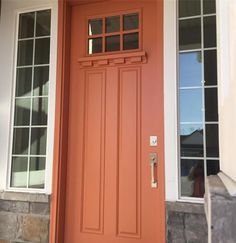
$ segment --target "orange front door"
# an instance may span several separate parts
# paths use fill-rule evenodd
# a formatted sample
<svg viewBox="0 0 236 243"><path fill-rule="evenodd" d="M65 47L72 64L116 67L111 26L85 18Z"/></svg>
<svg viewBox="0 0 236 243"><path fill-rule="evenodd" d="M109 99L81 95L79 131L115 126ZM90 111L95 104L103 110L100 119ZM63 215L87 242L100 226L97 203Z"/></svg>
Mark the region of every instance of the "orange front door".
<svg viewBox="0 0 236 243"><path fill-rule="evenodd" d="M162 19L163 9L162 0L153 1L104 1L93 3L89 1L79 5L74 5L71 10L71 38L69 120L67 173L65 223L65 243L165 243L164 169L163 126L163 42ZM157 156L157 165L150 166L150 154L154 152ZM154 137L152 142L149 136L157 136L157 145ZM157 180L157 186L151 184L152 180Z"/></svg>

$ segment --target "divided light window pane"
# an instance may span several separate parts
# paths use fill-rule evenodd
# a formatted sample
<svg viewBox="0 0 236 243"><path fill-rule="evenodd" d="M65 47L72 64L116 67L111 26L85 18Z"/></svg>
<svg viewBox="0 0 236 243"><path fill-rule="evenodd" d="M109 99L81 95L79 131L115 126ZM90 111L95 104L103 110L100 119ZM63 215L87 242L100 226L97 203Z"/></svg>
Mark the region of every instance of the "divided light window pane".
<svg viewBox="0 0 236 243"><path fill-rule="evenodd" d="M217 81L217 57L215 0L179 0L179 21L179 44L178 48L179 52L178 88L179 100L179 118L180 168L180 197L193 197L202 198L204 194L204 184L205 176L212 174L217 174L219 170L218 114ZM211 16L204 15L211 14Z"/></svg>
<svg viewBox="0 0 236 243"><path fill-rule="evenodd" d="M179 23L179 49L182 50L187 50L201 48L201 19L199 18L197 18L195 19L180 20Z"/></svg>
<svg viewBox="0 0 236 243"><path fill-rule="evenodd" d="M119 14L114 14L114 16L103 16L88 20L88 29L87 50L89 55L110 52L114 52L132 50L139 49L140 45L140 39L139 41L140 33L140 29L139 17L140 19L139 13Z"/></svg>
<svg viewBox="0 0 236 243"><path fill-rule="evenodd" d="M201 1L199 0L179 0L179 17L186 17L200 15L201 13Z"/></svg>
<svg viewBox="0 0 236 243"><path fill-rule="evenodd" d="M193 52L181 53L179 56L179 83L180 87L198 87L202 85L202 59L201 52L199 51L197 52Z"/></svg>
<svg viewBox="0 0 236 243"><path fill-rule="evenodd" d="M17 56L16 79L15 101L14 112L13 137L11 167L11 176L10 187L44 189L45 183L45 177L47 138L48 112L48 94L50 51L51 14L51 10L43 10L35 12L23 13L19 15L19 22L18 49Z"/></svg>

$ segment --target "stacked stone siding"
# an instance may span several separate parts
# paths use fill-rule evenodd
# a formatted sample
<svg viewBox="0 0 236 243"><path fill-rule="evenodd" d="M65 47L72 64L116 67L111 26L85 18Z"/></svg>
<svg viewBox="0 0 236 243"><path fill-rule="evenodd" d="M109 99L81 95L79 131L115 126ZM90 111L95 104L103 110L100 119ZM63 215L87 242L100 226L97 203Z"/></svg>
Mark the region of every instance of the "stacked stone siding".
<svg viewBox="0 0 236 243"><path fill-rule="evenodd" d="M166 212L167 228L166 227L167 235L167 243L207 243L207 224L204 209L204 204L197 204L177 202L167 202L166 208Z"/></svg>
<svg viewBox="0 0 236 243"><path fill-rule="evenodd" d="M48 195L38 194L21 193L9 192L0 192L0 243L48 243L49 239L50 198Z"/></svg>

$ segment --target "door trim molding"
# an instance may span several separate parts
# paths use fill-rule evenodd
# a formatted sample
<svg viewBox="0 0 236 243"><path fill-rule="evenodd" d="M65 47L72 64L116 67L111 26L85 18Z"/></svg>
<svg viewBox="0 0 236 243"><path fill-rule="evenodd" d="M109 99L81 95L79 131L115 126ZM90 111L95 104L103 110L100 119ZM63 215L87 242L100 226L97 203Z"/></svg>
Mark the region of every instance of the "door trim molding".
<svg viewBox="0 0 236 243"><path fill-rule="evenodd" d="M51 202L50 225L50 243L64 243L64 234L65 212L66 181L66 175L67 167L66 169L67 147L67 133L68 115L69 79L69 64L70 36L69 32L70 26L70 12L71 6L66 0L58 1L58 38L57 61L56 94L55 124L54 147L53 174L53 180Z"/></svg>
<svg viewBox="0 0 236 243"><path fill-rule="evenodd" d="M50 221L50 230L49 243L64 243L65 215L66 182L67 166L66 167L67 153L68 118L69 98L69 83L70 51L70 30L71 8L74 5L90 3L93 1L94 3L107 1L109 0L60 0L58 3L58 20L57 61L56 84L56 98L54 138L54 150L52 187Z"/></svg>

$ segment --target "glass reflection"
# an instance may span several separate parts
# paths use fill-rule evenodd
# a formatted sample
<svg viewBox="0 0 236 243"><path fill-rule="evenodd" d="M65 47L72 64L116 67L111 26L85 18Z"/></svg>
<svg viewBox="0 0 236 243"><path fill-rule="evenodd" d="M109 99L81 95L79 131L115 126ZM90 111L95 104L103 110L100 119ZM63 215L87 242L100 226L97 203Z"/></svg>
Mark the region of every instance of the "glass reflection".
<svg viewBox="0 0 236 243"><path fill-rule="evenodd" d="M35 64L49 64L50 51L50 38L43 38L41 39L36 39L35 42Z"/></svg>
<svg viewBox="0 0 236 243"><path fill-rule="evenodd" d="M91 37L91 35L95 35L102 34L103 22L103 20L101 19L91 19L90 21L89 19L88 26L88 32L90 33L88 33Z"/></svg>
<svg viewBox="0 0 236 243"><path fill-rule="evenodd" d="M45 164L46 158L42 157L32 157L31 159L30 157L29 180L29 188L39 188L43 189L44 188L45 174Z"/></svg>
<svg viewBox="0 0 236 243"><path fill-rule="evenodd" d="M207 48L212 47L216 47L216 18L215 16L212 16L208 17L204 17L204 47Z"/></svg>
<svg viewBox="0 0 236 243"><path fill-rule="evenodd" d="M13 145L12 154L19 155L21 154L26 155L28 154L29 138L29 128L14 128L13 143Z"/></svg>
<svg viewBox="0 0 236 243"><path fill-rule="evenodd" d="M92 38L94 39L89 39L88 44L88 50L89 54L100 53L102 52L102 38Z"/></svg>
<svg viewBox="0 0 236 243"><path fill-rule="evenodd" d="M44 97L46 98L33 98L32 113L32 125L47 125L47 121L48 105L48 98Z"/></svg>
<svg viewBox="0 0 236 243"><path fill-rule="evenodd" d="M187 89L185 90L180 90L180 122L202 122L203 115L202 114L202 89Z"/></svg>
<svg viewBox="0 0 236 243"><path fill-rule="evenodd" d="M33 95L36 96L48 95L48 91L49 75L49 66L43 66L41 67L35 67L34 70L34 80L33 91Z"/></svg>
<svg viewBox="0 0 236 243"><path fill-rule="evenodd" d="M31 95L31 91L32 69L31 67L29 68L17 68L16 81L16 97L26 96L30 96Z"/></svg>
<svg viewBox="0 0 236 243"><path fill-rule="evenodd" d="M197 86L201 86L202 76L202 61L201 52L190 52L188 53L181 53L179 56L179 75L180 87L186 87Z"/></svg>
<svg viewBox="0 0 236 243"><path fill-rule="evenodd" d="M27 185L27 176L28 158L26 157L13 157L12 159L11 176L11 187L16 187L25 188Z"/></svg>
<svg viewBox="0 0 236 243"><path fill-rule="evenodd" d="M218 121L218 101L217 92L217 88L205 88L205 120L209 122Z"/></svg>
<svg viewBox="0 0 236 243"><path fill-rule="evenodd" d="M110 17L106 17L105 25L106 33L119 32L120 30L120 16L112 16Z"/></svg>
<svg viewBox="0 0 236 243"><path fill-rule="evenodd" d="M179 23L179 46L180 50L189 50L194 49L201 48L201 19L199 18L195 18L197 19L184 20L180 20Z"/></svg>
<svg viewBox="0 0 236 243"><path fill-rule="evenodd" d="M16 99L15 104L14 124L16 126L25 126L29 125L30 121L30 111L31 99L29 98L24 98L22 99Z"/></svg>
<svg viewBox="0 0 236 243"><path fill-rule="evenodd" d="M208 177L210 175L217 175L220 170L219 164L219 160L207 160L207 173Z"/></svg>
<svg viewBox="0 0 236 243"><path fill-rule="evenodd" d="M200 7L201 5L200 0L190 0L192 1L186 0L179 0L179 17L184 17L200 15L201 11Z"/></svg>
<svg viewBox="0 0 236 243"><path fill-rule="evenodd" d="M31 143L30 154L33 155L46 155L46 141L47 129L45 128L32 128L31 131Z"/></svg>
<svg viewBox="0 0 236 243"><path fill-rule="evenodd" d="M112 36L106 37L105 51L107 52L110 51L119 51L120 49L120 36L118 35L114 35L116 36Z"/></svg>
<svg viewBox="0 0 236 243"><path fill-rule="evenodd" d="M219 157L219 153L218 130L218 125L216 124L207 124L206 127L206 153L207 157Z"/></svg>
<svg viewBox="0 0 236 243"><path fill-rule="evenodd" d="M33 40L25 40L23 41L19 41L18 44L18 50L17 65L20 66L32 65L33 59Z"/></svg>
<svg viewBox="0 0 236 243"><path fill-rule="evenodd" d="M139 27L139 14L137 13L131 13L133 14L128 14L123 16L123 26L124 24L123 29L125 30L129 30L138 29Z"/></svg>
<svg viewBox="0 0 236 243"><path fill-rule="evenodd" d="M50 35L51 17L51 10L44 10L42 11L38 11L36 17L36 36L48 36Z"/></svg>
<svg viewBox="0 0 236 243"><path fill-rule="evenodd" d="M203 0L203 12L204 14L208 14L215 13L216 11L216 1L214 0Z"/></svg>
<svg viewBox="0 0 236 243"><path fill-rule="evenodd" d="M197 125L191 124L187 124L189 125L181 125L180 132L181 153L181 156L186 157L199 157L203 156L203 126L200 124L195 124Z"/></svg>
<svg viewBox="0 0 236 243"><path fill-rule="evenodd" d="M204 193L204 164L203 160L186 159L182 159L181 162L181 196L194 197L200 198L203 197Z"/></svg>
<svg viewBox="0 0 236 243"><path fill-rule="evenodd" d="M216 50L207 50L209 51L204 51L204 72L205 86L216 85L217 85L217 59Z"/></svg>
<svg viewBox="0 0 236 243"><path fill-rule="evenodd" d="M123 47L124 50L138 49L139 47L139 33L132 33L130 34L124 34Z"/></svg>
<svg viewBox="0 0 236 243"><path fill-rule="evenodd" d="M19 39L26 38L30 38L34 36L34 23L35 13L33 12L28 13L20 14L19 23Z"/></svg>

